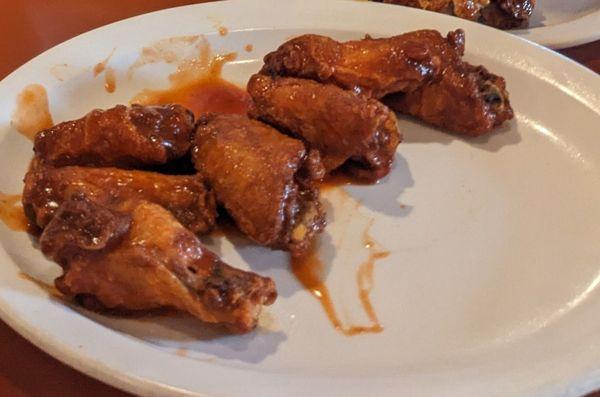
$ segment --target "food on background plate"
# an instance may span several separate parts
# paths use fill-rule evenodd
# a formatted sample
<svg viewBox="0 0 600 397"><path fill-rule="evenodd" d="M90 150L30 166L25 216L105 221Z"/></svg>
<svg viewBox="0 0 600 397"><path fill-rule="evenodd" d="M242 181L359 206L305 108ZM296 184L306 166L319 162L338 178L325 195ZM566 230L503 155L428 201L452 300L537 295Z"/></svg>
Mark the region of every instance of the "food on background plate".
<svg viewBox="0 0 600 397"><path fill-rule="evenodd" d="M311 80L263 75L257 74L250 78L247 88L253 100L250 115L305 141L310 148L319 151L321 159L326 171L330 172L341 167L352 176L369 181L376 181L389 173L396 149L401 140L395 114L377 100L365 98L331 84L322 84Z"/></svg>
<svg viewBox="0 0 600 397"><path fill-rule="evenodd" d="M536 0L372 0L374 1L392 4L401 5L450 14L461 18L480 22L487 25L502 29L511 29L527 26L536 4Z"/></svg>
<svg viewBox="0 0 600 397"><path fill-rule="evenodd" d="M108 110L93 110L80 119L60 123L37 134L34 141L34 149L37 156L45 162L56 166L75 165L98 166L112 166L126 168L162 164L185 155L189 150L194 118L190 110L178 105L154 106L133 105L129 107L118 105Z"/></svg>
<svg viewBox="0 0 600 397"><path fill-rule="evenodd" d="M323 178L324 170L317 151L307 151L302 141L288 137L270 126L242 115L226 114L208 114L198 120L192 151L195 166L215 193L218 203L222 205L241 231L259 244L290 251L296 255L306 251L315 235L323 230L325 223L325 215L318 198L318 192L312 181Z"/></svg>
<svg viewBox="0 0 600 397"><path fill-rule="evenodd" d="M166 175L154 172L113 168L102 168L71 166L57 168L45 165L34 159L29 171L26 175L22 201L25 213L32 222L42 229L49 223L60 205L76 194L84 194L96 202L108 207L119 206L123 201L142 200L161 205L172 213L179 222L196 234L205 234L213 228L216 222L216 206L213 193L206 188L201 177L197 175Z"/></svg>
<svg viewBox="0 0 600 397"><path fill-rule="evenodd" d="M75 195L63 203L41 235L40 245L43 252L62 266L63 274L55 282L58 289L67 296L75 299L84 306L94 310L135 311L163 308L174 308L188 313L206 322L225 326L229 331L243 333L255 328L262 305L272 305L277 295L274 282L268 278L234 268L224 263L213 253L203 247L196 236L182 225L164 207L143 201L124 201L117 210L102 206L82 195Z"/></svg>

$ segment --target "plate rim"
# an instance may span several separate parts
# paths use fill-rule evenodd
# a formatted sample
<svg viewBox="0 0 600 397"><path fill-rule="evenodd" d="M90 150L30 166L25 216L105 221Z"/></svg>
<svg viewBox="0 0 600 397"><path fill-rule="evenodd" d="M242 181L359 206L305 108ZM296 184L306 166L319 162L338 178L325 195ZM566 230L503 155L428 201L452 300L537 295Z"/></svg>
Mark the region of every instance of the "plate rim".
<svg viewBox="0 0 600 397"><path fill-rule="evenodd" d="M42 329L33 330L15 313L10 312L11 305L0 297L0 318L24 337L39 348L68 365L90 376L127 391L147 395L190 395L199 396L198 392L189 392L169 385L133 375L129 372L117 372L111 367L103 363L99 363L85 354L72 349L68 344L50 340L45 336ZM12 79L27 67L41 61L47 56L61 46L69 46L73 41L86 39L87 36L112 27L116 25L129 23L133 20L146 18L150 15L196 8L221 8L223 4L246 5L250 3L266 4L277 4L277 0L229 0L224 2L206 3L170 8L136 16L102 26L79 35L47 50L28 61L0 81L0 89L5 81ZM510 37L522 43L536 53L558 59L570 67L586 80L592 78L593 86L600 87L600 77L588 69L565 57L539 45L522 38L468 21L464 21L460 24L472 24L484 29L494 30L499 37ZM582 101L590 108L600 115L600 97L589 101ZM0 257L6 258L9 262L13 262L0 243ZM296 3L306 6L307 0L291 0L289 4ZM555 83L569 90L564 81L558 78ZM349 0L328 0L332 3L347 4ZM413 9L409 12L424 13L427 11ZM322 3L316 0L307 1L316 5ZM380 7L386 7L387 5L380 4L371 6ZM453 17L440 15L444 19ZM595 386L600 385L600 381Z"/></svg>

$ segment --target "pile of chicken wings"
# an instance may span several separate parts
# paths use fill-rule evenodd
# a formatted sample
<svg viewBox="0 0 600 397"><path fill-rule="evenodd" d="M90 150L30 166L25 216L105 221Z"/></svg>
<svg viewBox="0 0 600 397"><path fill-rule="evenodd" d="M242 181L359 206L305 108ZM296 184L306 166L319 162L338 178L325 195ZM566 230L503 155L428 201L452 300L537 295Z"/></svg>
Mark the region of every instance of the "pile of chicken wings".
<svg viewBox="0 0 600 397"><path fill-rule="evenodd" d="M454 132L474 136L488 132L513 116L503 78L463 61L464 33L458 29L445 37L435 30L423 30L388 38L338 42L325 36L305 35L288 41L264 58L263 70L250 78L247 89L253 101L248 115L204 113L195 120L192 112L179 105L151 106L119 106L106 110L94 110L80 119L64 122L37 134L34 144L35 155L25 179L23 203L27 217L41 230L40 245L43 252L61 266L64 272L54 283L63 294L90 309L126 312L168 307L187 312L205 322L221 325L232 332L248 332L256 326L261 307L274 303L277 293L273 280L229 266L202 245L198 237L214 230L219 212L226 213L240 231L257 244L303 256L326 224L326 215L319 198L318 182L332 172L340 172L362 181L375 182L389 173L401 137L394 110Z"/></svg>

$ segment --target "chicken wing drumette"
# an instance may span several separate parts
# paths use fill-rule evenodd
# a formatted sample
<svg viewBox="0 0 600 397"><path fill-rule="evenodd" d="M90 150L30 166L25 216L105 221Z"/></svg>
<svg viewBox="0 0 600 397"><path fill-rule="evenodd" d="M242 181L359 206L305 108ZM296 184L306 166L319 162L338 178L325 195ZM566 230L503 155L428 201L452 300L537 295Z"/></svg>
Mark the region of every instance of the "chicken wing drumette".
<svg viewBox="0 0 600 397"><path fill-rule="evenodd" d="M67 296L94 310L141 311L170 307L189 313L205 322L222 325L234 332L248 332L256 326L261 307L273 303L277 295L273 280L230 267L201 245L196 236L184 227L166 210L159 205L136 201L125 202L116 210L102 206L81 195L76 195L63 203L42 234L40 240L42 251L62 266L64 274L55 281L57 288Z"/></svg>
<svg viewBox="0 0 600 397"><path fill-rule="evenodd" d="M317 151L306 151L302 142L282 134L268 125L241 115L225 114L202 117L198 122L192 155L196 168L215 193L218 203L223 206L241 231L259 244L290 251L294 254L300 254L308 248L314 235L322 230L325 225L325 217L318 198L318 191L310 181L322 178L324 171Z"/></svg>
<svg viewBox="0 0 600 397"><path fill-rule="evenodd" d="M251 77L247 89L253 100L253 105L250 111L251 116L266 122L307 142L310 147L319 151L323 165L328 173L343 166L350 174L372 182L377 180L389 173L396 149L401 140L401 136L394 113L378 101L360 96L330 84L322 84L306 79L267 76L258 74Z"/></svg>
<svg viewBox="0 0 600 397"><path fill-rule="evenodd" d="M111 166L127 168L161 164L183 156L188 153L194 126L193 113L180 105L150 106L134 105L130 107L119 105L107 110L94 110L79 119L61 123L49 129L41 131L35 136L34 147L36 155L45 162L56 166L75 165L98 166Z"/></svg>
<svg viewBox="0 0 600 397"><path fill-rule="evenodd" d="M182 176L169 175L135 170L125 170L114 168L98 168L71 166L56 168L42 164L35 159L25 178L25 184L22 201L25 212L33 223L43 229L50 221L61 204L76 193L82 193L95 201L109 207L115 207L126 201L135 200L144 200L161 205L168 210L185 226L195 233L202 234L211 230L215 223L216 215L216 206L214 196L205 186L201 177L196 175Z"/></svg>

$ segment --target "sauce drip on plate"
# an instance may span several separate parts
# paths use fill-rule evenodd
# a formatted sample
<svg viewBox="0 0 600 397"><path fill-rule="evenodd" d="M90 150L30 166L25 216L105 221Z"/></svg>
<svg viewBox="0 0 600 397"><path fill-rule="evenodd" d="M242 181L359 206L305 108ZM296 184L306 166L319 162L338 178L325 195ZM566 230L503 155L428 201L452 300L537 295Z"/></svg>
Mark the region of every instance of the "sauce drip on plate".
<svg viewBox="0 0 600 397"><path fill-rule="evenodd" d="M323 279L323 274L324 265L318 255L318 251L314 245L306 256L292 258L292 271L298 280L321 304L329 320L335 329L347 336L369 333L378 333L384 331L382 327L370 299L370 294L373 288L373 272L375 262L390 255L388 251L379 250L377 244L369 234L372 221L363 233L363 245L370 252L366 261L360 264L356 276L359 297L364 311L371 323L370 325L345 325L338 316L335 306L328 288Z"/></svg>
<svg viewBox="0 0 600 397"><path fill-rule="evenodd" d="M0 220L9 228L14 231L28 231L28 221L21 205L21 195L13 194L5 194L0 191Z"/></svg>
<svg viewBox="0 0 600 397"><path fill-rule="evenodd" d="M31 140L33 140L39 131L52 127L54 124L49 109L49 103L46 89L41 84L31 84L24 88L17 97L16 107L11 120L11 125L15 127L19 133Z"/></svg>
<svg viewBox="0 0 600 397"><path fill-rule="evenodd" d="M104 86L105 90L109 93L113 93L116 89L116 75L114 69L107 67L105 71L105 81Z"/></svg>

